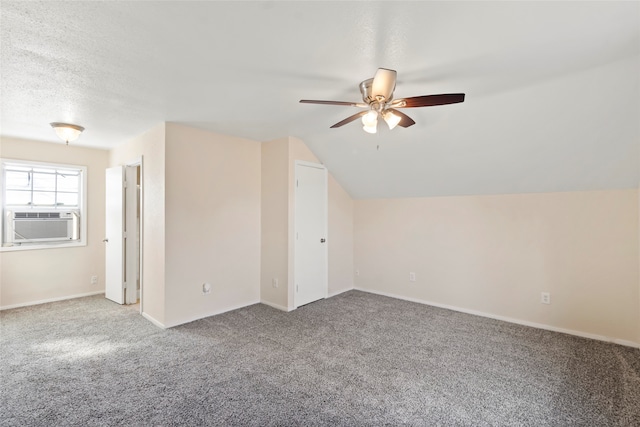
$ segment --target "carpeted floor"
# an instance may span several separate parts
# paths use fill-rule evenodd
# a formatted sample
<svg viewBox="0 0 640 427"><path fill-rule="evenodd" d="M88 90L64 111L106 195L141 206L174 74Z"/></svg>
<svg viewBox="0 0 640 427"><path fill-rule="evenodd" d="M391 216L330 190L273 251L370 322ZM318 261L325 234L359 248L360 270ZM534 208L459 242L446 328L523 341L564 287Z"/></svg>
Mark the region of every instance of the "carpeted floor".
<svg viewBox="0 0 640 427"><path fill-rule="evenodd" d="M263 305L256 305L167 330L158 329L130 308L119 306L98 296L1 312L1 374L0 426L111 426L238 425L269 426L358 426L403 425L432 426L640 426L640 350L574 337L355 291L350 292L285 313Z"/></svg>

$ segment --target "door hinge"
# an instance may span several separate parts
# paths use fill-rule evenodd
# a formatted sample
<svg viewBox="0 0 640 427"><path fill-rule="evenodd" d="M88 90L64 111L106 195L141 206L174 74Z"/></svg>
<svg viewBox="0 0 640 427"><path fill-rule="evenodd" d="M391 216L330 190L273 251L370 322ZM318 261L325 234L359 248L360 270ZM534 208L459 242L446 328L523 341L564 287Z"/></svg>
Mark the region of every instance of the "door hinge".
<svg viewBox="0 0 640 427"><path fill-rule="evenodd" d="M300 186L299 185L299 181L297 179L296 181L296 187Z"/></svg>
<svg viewBox="0 0 640 427"><path fill-rule="evenodd" d="M127 186L127 181L123 181L123 188L125 188L126 190Z"/></svg>
<svg viewBox="0 0 640 427"><path fill-rule="evenodd" d="M299 292L299 286L300 285L296 284L296 292Z"/></svg>
<svg viewBox="0 0 640 427"><path fill-rule="evenodd" d="M123 238L125 238L126 240L127 236L127 232L125 232L127 231L123 232Z"/></svg>

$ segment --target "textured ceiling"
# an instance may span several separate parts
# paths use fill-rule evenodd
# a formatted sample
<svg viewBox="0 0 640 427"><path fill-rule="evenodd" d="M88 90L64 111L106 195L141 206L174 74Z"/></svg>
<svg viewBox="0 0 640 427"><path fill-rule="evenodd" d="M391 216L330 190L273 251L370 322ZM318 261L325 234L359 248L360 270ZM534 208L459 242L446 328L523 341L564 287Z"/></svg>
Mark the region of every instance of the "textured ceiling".
<svg viewBox="0 0 640 427"><path fill-rule="evenodd" d="M640 177L640 2L74 2L15 2L3 0L0 4L1 135L57 142L48 122L67 121L87 127L76 145L104 148L116 146L163 121L179 122L227 134L263 141L290 135L303 139L354 198L564 191L637 187ZM373 76L378 66L398 70L396 98L450 92L466 92L464 104L403 110L418 123L411 128L389 131L381 124L378 135L365 134L357 121L336 130L328 127L357 111L352 107L298 104L299 99L360 101L359 82Z"/></svg>

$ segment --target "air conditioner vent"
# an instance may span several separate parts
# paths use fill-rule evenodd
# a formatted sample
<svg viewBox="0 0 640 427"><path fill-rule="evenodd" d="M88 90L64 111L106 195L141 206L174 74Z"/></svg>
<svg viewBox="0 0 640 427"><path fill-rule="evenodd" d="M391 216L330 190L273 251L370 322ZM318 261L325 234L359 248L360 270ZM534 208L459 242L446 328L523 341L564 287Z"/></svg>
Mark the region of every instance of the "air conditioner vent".
<svg viewBox="0 0 640 427"><path fill-rule="evenodd" d="M75 241L79 240L79 216L77 211L46 211L25 210L21 211L6 211L5 216L5 226L6 224L4 245L15 245L28 244L40 242Z"/></svg>
<svg viewBox="0 0 640 427"><path fill-rule="evenodd" d="M60 219L60 212L14 212L14 219Z"/></svg>

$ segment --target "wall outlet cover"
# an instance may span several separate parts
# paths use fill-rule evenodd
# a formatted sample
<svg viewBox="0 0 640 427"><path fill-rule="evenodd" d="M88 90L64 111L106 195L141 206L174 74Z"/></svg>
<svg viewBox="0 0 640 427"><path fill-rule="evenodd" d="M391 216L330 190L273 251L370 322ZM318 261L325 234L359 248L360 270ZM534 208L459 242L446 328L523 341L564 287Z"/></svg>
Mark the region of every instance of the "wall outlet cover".
<svg viewBox="0 0 640 427"><path fill-rule="evenodd" d="M546 292L542 292L541 295L541 300L540 302L544 304L550 304L550 293Z"/></svg>

